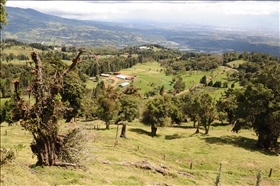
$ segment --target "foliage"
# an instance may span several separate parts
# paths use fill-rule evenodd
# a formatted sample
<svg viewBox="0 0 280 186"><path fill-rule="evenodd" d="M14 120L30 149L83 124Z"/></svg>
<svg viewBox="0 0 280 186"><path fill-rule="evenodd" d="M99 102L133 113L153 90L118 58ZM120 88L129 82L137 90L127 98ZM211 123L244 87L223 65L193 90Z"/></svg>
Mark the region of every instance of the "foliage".
<svg viewBox="0 0 280 186"><path fill-rule="evenodd" d="M12 161L16 158L16 155L13 149L11 149L9 150L3 147L2 146L0 150L1 152L0 161L0 165L2 165Z"/></svg>
<svg viewBox="0 0 280 186"><path fill-rule="evenodd" d="M62 87L63 91L61 93L61 97L62 97L61 101L64 102L68 102L71 109L66 112L64 116L65 117L67 122L69 122L71 119L76 117L78 113L82 106L81 104L82 102L83 96L85 93L85 86L81 81L77 73L76 73L72 71L65 76L65 81Z"/></svg>
<svg viewBox="0 0 280 186"><path fill-rule="evenodd" d="M275 65L277 66L266 67L261 73L257 74L250 84L246 86L244 93L237 95L237 104L238 106L237 113L239 117L244 118L247 123L251 124L255 131L258 136L257 146L265 149L273 148L277 146L277 140L280 134L280 104L280 70L279 65Z"/></svg>
<svg viewBox="0 0 280 186"><path fill-rule="evenodd" d="M174 81L174 86L173 86L175 90L176 93L178 93L184 90L185 88L185 83L182 78L181 76L176 76L178 77L175 77L173 81Z"/></svg>
<svg viewBox="0 0 280 186"><path fill-rule="evenodd" d="M193 122L195 128L195 125L198 120L199 122L199 108L198 97L196 97L191 93L189 94L185 94L180 97L182 104L183 102L182 109L183 113L189 117Z"/></svg>
<svg viewBox="0 0 280 186"><path fill-rule="evenodd" d="M0 29L2 29L5 27L2 25L7 25L8 23L7 18L5 18L9 15L8 14L5 7L6 1L7 0L1 0L0 3L0 13L1 11L0 16Z"/></svg>
<svg viewBox="0 0 280 186"><path fill-rule="evenodd" d="M15 122L19 121L20 120L22 116L21 112L22 112L20 107L17 105L20 104L20 101L18 101L16 96L14 93L11 98L7 101L5 102L3 106L1 106L1 122L7 121L6 122L10 125L11 125Z"/></svg>
<svg viewBox="0 0 280 186"><path fill-rule="evenodd" d="M208 134L210 127L211 123L217 118L217 114L216 103L214 99L207 93L198 94L197 95L195 91L194 93L188 95L184 95L181 99L185 100L184 101L184 105L182 107L184 115L185 113L194 122L194 126L195 128L195 124L198 120L197 131L198 134L199 130L199 125L202 124L205 130L205 134Z"/></svg>
<svg viewBox="0 0 280 186"><path fill-rule="evenodd" d="M200 81L200 83L205 85L206 83L207 85L207 80L206 76L203 76Z"/></svg>
<svg viewBox="0 0 280 186"><path fill-rule="evenodd" d="M93 93L95 93L91 90L87 89L83 95L83 98L81 100L81 108L79 110L79 116L84 116L85 118L85 120L92 120L95 116L96 118L96 112L97 106L96 99L93 99Z"/></svg>
<svg viewBox="0 0 280 186"><path fill-rule="evenodd" d="M73 63L66 70L59 61L55 62L51 61L51 63L43 68L42 62L37 52L32 52L31 57L35 64L34 74L35 78L30 85L30 93L35 99L34 105L27 103L19 92L19 81L14 81L15 91L15 97L16 107L20 111L16 111L14 120L20 120L20 123L24 128L32 133L34 139L31 145L31 150L37 157L37 161L36 165L40 165L51 166L56 165L58 155L63 148L66 142L58 134L59 130L58 121L63 114L67 109L61 100L61 94L65 77L76 66L80 59L79 57L82 52L79 52L77 57L73 61Z"/></svg>
<svg viewBox="0 0 280 186"><path fill-rule="evenodd" d="M104 88L104 95L99 96L97 99L97 106L98 104L97 111L97 115L100 119L104 121L106 125L106 129L109 129L110 123L111 120L115 119L119 111L119 103L117 100L119 95L118 94L116 89L113 88L115 87L109 86L106 88Z"/></svg>
<svg viewBox="0 0 280 186"><path fill-rule="evenodd" d="M140 102L139 98L135 97L134 97L130 95L122 94L119 99L120 105L120 110L117 117L119 121L126 121L131 122L137 117L139 117L139 111L138 107Z"/></svg>
<svg viewBox="0 0 280 186"><path fill-rule="evenodd" d="M162 96L158 96L148 101L145 107L142 118L142 122L147 125L151 125L151 135L156 137L156 133L157 127L164 127L169 125L174 121L181 121L182 117L182 113L179 109L179 107L176 103L177 99L176 99L169 95L166 95Z"/></svg>
<svg viewBox="0 0 280 186"><path fill-rule="evenodd" d="M182 72L192 70L197 70L208 71L212 69L216 69L220 64L220 60L217 55L211 55L198 53L194 53L190 52L192 53L186 53L184 54L180 57L175 60L165 60L159 62L167 69L166 73L167 75L172 74L178 74L178 72Z"/></svg>

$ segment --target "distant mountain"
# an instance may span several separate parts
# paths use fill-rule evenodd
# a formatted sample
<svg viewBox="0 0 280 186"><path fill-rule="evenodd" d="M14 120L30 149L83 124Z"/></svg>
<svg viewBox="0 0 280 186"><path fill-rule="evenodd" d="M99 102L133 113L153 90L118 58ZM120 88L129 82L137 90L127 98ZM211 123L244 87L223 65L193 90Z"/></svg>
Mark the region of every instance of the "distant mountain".
<svg viewBox="0 0 280 186"><path fill-rule="evenodd" d="M9 23L3 30L3 39L11 38L26 42L43 42L49 45L100 46L111 45L119 48L134 45L140 45L150 43L159 44L171 48L175 48L183 50L203 52L214 53L221 53L225 51L236 51L241 52L245 51L252 52L262 52L280 56L279 47L279 37L278 33L268 33L268 31L249 31L232 28L217 28L210 26L190 24L168 23L144 22L140 20L123 22L109 22L87 21L68 19L42 13L32 9L26 9L6 7L8 14L7 18Z"/></svg>

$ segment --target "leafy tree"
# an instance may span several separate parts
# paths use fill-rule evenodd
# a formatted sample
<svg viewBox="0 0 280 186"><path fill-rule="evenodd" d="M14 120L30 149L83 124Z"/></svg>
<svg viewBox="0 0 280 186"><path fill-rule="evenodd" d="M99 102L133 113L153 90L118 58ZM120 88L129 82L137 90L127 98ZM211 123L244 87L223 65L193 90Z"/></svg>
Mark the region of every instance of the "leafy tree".
<svg viewBox="0 0 280 186"><path fill-rule="evenodd" d="M117 101L119 94L118 96L117 90L112 87L113 86L108 86L108 87L104 89L104 95L98 97L97 100L97 104L98 106L97 111L97 115L100 119L104 121L106 125L106 129L109 129L110 125L110 121L114 119L117 115L119 111L119 102Z"/></svg>
<svg viewBox="0 0 280 186"><path fill-rule="evenodd" d="M105 86L104 81L102 81L97 84L95 89L94 90L94 97L97 98L104 95Z"/></svg>
<svg viewBox="0 0 280 186"><path fill-rule="evenodd" d="M21 120L20 114L21 116L21 109L17 107L17 98L15 94L13 94L8 101L5 102L1 107L1 122L7 121L8 125L12 125L14 122L19 121L20 118Z"/></svg>
<svg viewBox="0 0 280 186"><path fill-rule="evenodd" d="M146 105L145 111L143 113L143 117L142 121L144 124L151 125L151 136L156 136L157 127L166 125L165 121L167 121L163 119L167 118L164 108L164 100L165 99L156 97L156 98L153 99L148 101L148 102ZM163 109L160 109L161 108Z"/></svg>
<svg viewBox="0 0 280 186"><path fill-rule="evenodd" d="M139 90L141 90L141 88L139 88L131 84L130 85L126 87L122 93L128 95L130 95L136 97L141 98L141 93L140 95Z"/></svg>
<svg viewBox="0 0 280 186"><path fill-rule="evenodd" d="M160 127L164 127L171 124L172 122L172 117L178 108L172 103L171 98L168 94L164 96L159 96L152 99L148 101L145 107L143 114L142 122L147 125L151 125L151 136L156 136L157 128Z"/></svg>
<svg viewBox="0 0 280 186"><path fill-rule="evenodd" d="M120 109L117 118L116 123L120 123L121 122L123 126L122 125L122 129L120 137L122 137L127 138L126 133L126 122L130 122L134 120L135 118L139 116L139 101L141 101L137 97L125 94L124 94L120 96L119 100L120 104Z"/></svg>
<svg viewBox="0 0 280 186"><path fill-rule="evenodd" d="M227 114L227 121L231 124L232 124L238 119L236 115L236 111L238 106L236 96L241 93L242 93L242 90L238 89L227 89L222 96L217 102L217 111L219 112L223 112Z"/></svg>
<svg viewBox="0 0 280 186"><path fill-rule="evenodd" d="M182 107L183 113L187 115L193 122L193 127L196 127L196 122L198 122L199 122L199 111L200 105L199 100L198 98L200 97L194 95L190 93L191 94L185 94L182 98L182 102L185 104ZM197 128L197 134L199 131L199 123L198 123Z"/></svg>
<svg viewBox="0 0 280 186"><path fill-rule="evenodd" d="M70 109L65 113L64 117L66 120L66 122L70 122L73 117L74 119L77 115L80 108L81 110L82 105L81 105L84 93L85 93L85 86L80 79L78 74L72 71L73 72L69 72L65 77L65 79L62 89L63 87L63 91L61 94L63 103L64 102L68 102L71 109Z"/></svg>
<svg viewBox="0 0 280 186"><path fill-rule="evenodd" d="M86 90L86 93L82 95L84 96L81 101L81 109L79 110L80 114L81 115L85 117L85 120L92 120L96 113L97 104L96 103L96 99L92 99L93 97L93 91L89 90Z"/></svg>
<svg viewBox="0 0 280 186"><path fill-rule="evenodd" d="M220 88L222 85L221 81L217 81L213 84L213 88L214 87Z"/></svg>
<svg viewBox="0 0 280 186"><path fill-rule="evenodd" d="M185 82L183 82L183 80L181 76L177 76L175 82L174 86L173 86L175 90L176 93L178 93L184 90L185 88Z"/></svg>
<svg viewBox="0 0 280 186"><path fill-rule="evenodd" d="M258 147L267 149L277 147L277 140L280 134L280 73L280 69L279 65L272 66L266 67L263 71L256 75L254 80L252 80L250 84L246 86L244 93L237 95L237 99L238 107L237 113L239 117L244 119L247 123L251 124L255 131L258 137L257 145Z"/></svg>
<svg viewBox="0 0 280 186"><path fill-rule="evenodd" d="M116 123L120 122L121 120L122 124L122 128L120 137L128 138L126 136L126 122L130 122L134 120L135 118L139 116L139 106L141 95L138 91L141 90L141 89L131 84L132 85L127 86L125 90L123 90L119 98L120 105L120 109L117 118Z"/></svg>
<svg viewBox="0 0 280 186"><path fill-rule="evenodd" d="M205 134L208 134L209 132L210 127L211 123L215 120L217 114L215 101L213 99L209 94L205 93L200 98L201 107L199 112L200 122L204 127L205 131Z"/></svg>
<svg viewBox="0 0 280 186"><path fill-rule="evenodd" d="M213 81L211 80L208 84L208 86L213 86Z"/></svg>
<svg viewBox="0 0 280 186"><path fill-rule="evenodd" d="M208 94L207 93L199 94L195 93L197 94L191 94L187 96L184 98L186 101L184 106L183 107L183 112L191 118L191 119L194 123L194 127L195 127L195 123L198 122L196 133L199 133L199 128L200 124L202 124L205 130L205 134L208 134L210 127L211 123L215 120L217 114L215 102L212 97Z"/></svg>
<svg viewBox="0 0 280 186"><path fill-rule="evenodd" d="M201 85L202 84L206 84L207 83L207 79L206 76L203 76L200 80Z"/></svg>
<svg viewBox="0 0 280 186"><path fill-rule="evenodd" d="M5 27L2 25L7 25L8 23L7 19L5 18L9 15L8 14L5 7L6 1L7 0L1 0L0 3L0 29L2 29Z"/></svg>

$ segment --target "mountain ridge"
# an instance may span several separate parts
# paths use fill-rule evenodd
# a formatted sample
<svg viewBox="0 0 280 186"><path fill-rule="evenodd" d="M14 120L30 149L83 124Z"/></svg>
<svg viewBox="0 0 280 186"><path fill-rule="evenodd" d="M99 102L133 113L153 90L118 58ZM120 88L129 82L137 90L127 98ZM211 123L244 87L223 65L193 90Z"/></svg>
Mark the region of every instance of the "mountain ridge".
<svg viewBox="0 0 280 186"><path fill-rule="evenodd" d="M16 39L25 42L43 42L49 45L58 45L62 46L72 45L77 46L81 45L90 46L103 46L108 45L120 48L133 45L154 44L159 44L171 48L183 50L202 52L219 53L227 51L235 51L262 52L280 56L279 51L279 39L272 35L262 31L255 31L255 33L243 31L236 31L231 28L217 28L210 26L196 24L157 23L140 21L122 22L107 22L69 19L43 13L33 9L24 9L20 8L6 7L8 14L8 25L4 27L3 34L3 39Z"/></svg>

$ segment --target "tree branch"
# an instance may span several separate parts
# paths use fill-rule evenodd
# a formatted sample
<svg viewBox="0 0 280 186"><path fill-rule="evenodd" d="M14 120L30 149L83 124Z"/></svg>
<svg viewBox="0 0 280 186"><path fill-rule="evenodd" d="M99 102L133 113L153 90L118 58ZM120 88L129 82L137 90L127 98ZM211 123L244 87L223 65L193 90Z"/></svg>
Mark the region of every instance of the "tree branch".
<svg viewBox="0 0 280 186"><path fill-rule="evenodd" d="M69 67L69 68L64 71L62 75L62 78L64 76L70 71L78 64L80 60L80 56L83 52L84 51L80 51L77 55L77 56L72 59L72 63Z"/></svg>

